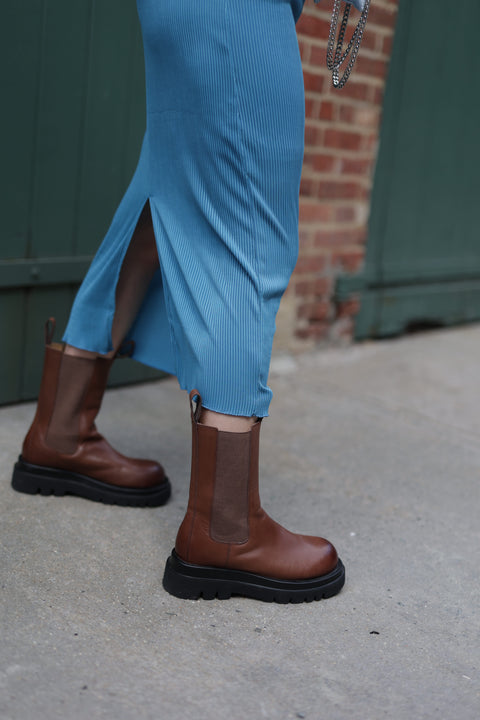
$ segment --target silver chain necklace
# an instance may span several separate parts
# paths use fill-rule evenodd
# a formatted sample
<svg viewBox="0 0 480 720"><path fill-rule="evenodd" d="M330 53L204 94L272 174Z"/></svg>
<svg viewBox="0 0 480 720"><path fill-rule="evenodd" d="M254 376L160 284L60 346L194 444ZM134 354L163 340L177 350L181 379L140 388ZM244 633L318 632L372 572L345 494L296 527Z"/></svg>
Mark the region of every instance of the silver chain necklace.
<svg viewBox="0 0 480 720"><path fill-rule="evenodd" d="M357 58L367 21L370 4L370 0L365 0L365 4L356 28L346 48L344 50L344 43L347 26L351 8L351 4L346 4L344 10L337 39L336 37L340 14L341 4L342 0L334 0L334 4L327 47L327 67L332 73L332 80L334 88L341 89L345 85L351 73ZM341 69L348 57L348 61L340 78L340 73Z"/></svg>

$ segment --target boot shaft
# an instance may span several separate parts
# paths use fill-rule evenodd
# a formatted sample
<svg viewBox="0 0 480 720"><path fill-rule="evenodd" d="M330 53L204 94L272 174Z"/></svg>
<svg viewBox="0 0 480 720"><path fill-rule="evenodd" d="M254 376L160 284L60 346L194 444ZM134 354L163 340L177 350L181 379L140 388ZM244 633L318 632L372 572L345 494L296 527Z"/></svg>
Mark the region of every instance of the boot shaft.
<svg viewBox="0 0 480 720"><path fill-rule="evenodd" d="M187 572L185 563L195 566L193 574L203 573L200 568L219 568L257 574L261 578L294 581L322 576L334 570L338 561L335 549L325 538L294 534L272 519L261 507L258 483L260 421L256 422L247 433L223 432L200 423L200 410L192 411L192 432L193 444L190 495L186 515L178 533L175 549L177 559L184 564L182 572Z"/></svg>
<svg viewBox="0 0 480 720"><path fill-rule="evenodd" d="M53 337L55 322L51 319L46 325L45 339L46 343L41 384L35 416L23 444L22 456L32 462L40 462L49 447L68 454L74 453L77 445L96 432L95 419L99 412L111 365L114 360L106 358L82 358L64 354L64 343L53 343Z"/></svg>
<svg viewBox="0 0 480 720"><path fill-rule="evenodd" d="M176 551L187 560L201 555L202 548L210 553L215 546L220 554L228 552L228 545L240 545L248 542L250 517L260 510L260 501L258 487L258 464L260 421L256 422L248 432L239 433L225 432L200 424L201 402L192 410L192 456L190 490L187 512L177 537ZM194 394L199 394L194 391L191 395L192 402Z"/></svg>

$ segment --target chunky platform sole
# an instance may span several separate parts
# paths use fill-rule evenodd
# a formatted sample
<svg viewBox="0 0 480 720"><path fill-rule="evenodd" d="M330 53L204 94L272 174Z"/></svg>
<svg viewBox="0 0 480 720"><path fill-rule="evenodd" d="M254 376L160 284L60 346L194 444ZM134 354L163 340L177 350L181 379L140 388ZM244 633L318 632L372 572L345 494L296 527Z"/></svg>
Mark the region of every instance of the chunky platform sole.
<svg viewBox="0 0 480 720"><path fill-rule="evenodd" d="M287 603L309 602L333 596L341 590L345 582L345 569L340 559L334 570L325 575L304 580L286 581L265 577L248 572L190 564L180 560L174 549L166 564L163 580L163 588L174 596L185 599L227 599L235 594L268 602Z"/></svg>
<svg viewBox="0 0 480 720"><path fill-rule="evenodd" d="M162 484L144 489L138 489L115 486L90 477L60 469L34 465L26 462L20 456L18 461L15 465L11 485L17 491L32 494L63 496L69 494L104 503L128 506L146 506L155 507L165 504L171 495L171 487L167 477Z"/></svg>

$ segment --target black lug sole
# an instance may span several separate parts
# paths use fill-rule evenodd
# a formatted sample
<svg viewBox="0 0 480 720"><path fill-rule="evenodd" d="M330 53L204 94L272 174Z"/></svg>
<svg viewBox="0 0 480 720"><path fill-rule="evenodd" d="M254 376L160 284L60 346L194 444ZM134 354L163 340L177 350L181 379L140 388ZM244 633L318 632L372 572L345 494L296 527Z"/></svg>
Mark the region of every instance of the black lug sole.
<svg viewBox="0 0 480 720"><path fill-rule="evenodd" d="M166 564L163 580L163 586L166 591L179 598L195 600L201 597L208 600L216 598L226 600L234 594L267 602L288 603L296 603L316 601L336 595L342 588L345 582L345 569L340 559L335 569L328 574L304 580L286 581L265 577L252 573L192 564L183 562L173 550Z"/></svg>
<svg viewBox="0 0 480 720"><path fill-rule="evenodd" d="M35 465L25 462L21 456L15 465L11 484L16 491L31 494L62 496L70 494L94 501L124 506L155 507L165 504L171 495L171 488L168 478L162 483L151 488L139 489L116 486L97 480L91 477L60 469Z"/></svg>

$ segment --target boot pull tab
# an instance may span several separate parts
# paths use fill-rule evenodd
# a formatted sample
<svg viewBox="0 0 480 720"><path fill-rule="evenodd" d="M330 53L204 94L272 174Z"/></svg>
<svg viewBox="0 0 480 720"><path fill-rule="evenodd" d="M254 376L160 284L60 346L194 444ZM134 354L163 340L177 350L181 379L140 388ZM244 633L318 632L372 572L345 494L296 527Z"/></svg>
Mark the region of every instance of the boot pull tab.
<svg viewBox="0 0 480 720"><path fill-rule="evenodd" d="M200 422L200 418L202 407L202 400L198 390L195 389L190 392L189 396L191 413L192 421L196 423Z"/></svg>
<svg viewBox="0 0 480 720"><path fill-rule="evenodd" d="M52 344L56 326L56 321L54 317L50 317L45 324L45 344L50 345Z"/></svg>

